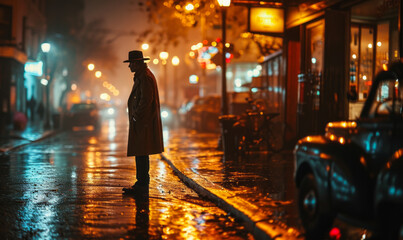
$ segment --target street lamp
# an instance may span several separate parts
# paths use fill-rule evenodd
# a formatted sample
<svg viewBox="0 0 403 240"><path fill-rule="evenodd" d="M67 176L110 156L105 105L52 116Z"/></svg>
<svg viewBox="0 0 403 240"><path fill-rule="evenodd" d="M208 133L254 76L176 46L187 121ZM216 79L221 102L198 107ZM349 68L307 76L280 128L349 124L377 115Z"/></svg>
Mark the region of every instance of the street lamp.
<svg viewBox="0 0 403 240"><path fill-rule="evenodd" d="M89 63L91 64L87 64L89 65L87 66L89 71L93 71L95 69L95 65L93 63Z"/></svg>
<svg viewBox="0 0 403 240"><path fill-rule="evenodd" d="M102 72L101 71L97 71L96 70L95 75L96 78L100 78L102 76Z"/></svg>
<svg viewBox="0 0 403 240"><path fill-rule="evenodd" d="M41 44L41 49L44 53L48 53L49 52L51 48L51 44L46 42L45 42Z"/></svg>
<svg viewBox="0 0 403 240"><path fill-rule="evenodd" d="M44 54L43 53L44 61L44 76L45 78L41 80L41 83L45 86L46 96L45 118L44 128L47 129L51 128L50 127L50 112L49 114L50 108L50 89L49 91L50 85L49 87L48 64L47 55L49 52L51 48L51 44L46 42L45 42L41 44L41 49ZM45 83L46 81L46 85Z"/></svg>
<svg viewBox="0 0 403 240"><path fill-rule="evenodd" d="M166 105L167 101L167 94L168 96L167 89L167 80L168 82L167 75L167 64L166 60L167 60L169 56L168 52L160 52L159 56L162 61L163 69L164 67L164 80L163 84L164 94L164 102Z"/></svg>
<svg viewBox="0 0 403 240"><path fill-rule="evenodd" d="M174 107L178 106L177 105L177 97L178 93L177 84L178 79L177 78L177 66L179 65L180 61L180 59L176 56L175 55L172 59L172 63L174 67L174 77L173 82L174 80L173 84L174 90Z"/></svg>
<svg viewBox="0 0 403 240"><path fill-rule="evenodd" d="M141 47L143 51L144 50L148 50L149 48L149 44L145 43L143 43Z"/></svg>
<svg viewBox="0 0 403 240"><path fill-rule="evenodd" d="M230 6L231 0L217 0L220 7L221 7L222 19L222 107L222 115L226 115L228 114L227 93L226 72L226 45L225 47L226 41L226 12L228 7Z"/></svg>

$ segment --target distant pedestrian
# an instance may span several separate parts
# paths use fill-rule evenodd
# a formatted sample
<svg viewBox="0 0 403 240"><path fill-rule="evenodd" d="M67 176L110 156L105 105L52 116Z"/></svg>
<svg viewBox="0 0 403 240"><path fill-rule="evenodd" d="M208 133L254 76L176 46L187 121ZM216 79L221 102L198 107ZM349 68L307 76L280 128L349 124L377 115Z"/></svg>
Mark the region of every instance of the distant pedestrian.
<svg viewBox="0 0 403 240"><path fill-rule="evenodd" d="M35 120L35 113L36 105L36 101L34 97L35 96L31 96L31 97L27 104L29 106L27 106L29 110L30 115L28 116L30 116L30 120L33 121Z"/></svg>
<svg viewBox="0 0 403 240"><path fill-rule="evenodd" d="M164 152L162 128L160 113L160 106L158 89L155 77L148 67L144 60L149 60L149 58L144 58L142 51L129 51L128 57L129 59L123 62L129 62L129 68L134 74L132 90L128 100L129 133L127 151L127 156L135 156L136 166L136 182L131 188L123 188L124 193L133 194L148 192L150 179L149 170L149 155Z"/></svg>
<svg viewBox="0 0 403 240"><path fill-rule="evenodd" d="M44 110L45 112L44 106L42 102L40 102L37 108L37 111L40 121L42 121L44 116Z"/></svg>

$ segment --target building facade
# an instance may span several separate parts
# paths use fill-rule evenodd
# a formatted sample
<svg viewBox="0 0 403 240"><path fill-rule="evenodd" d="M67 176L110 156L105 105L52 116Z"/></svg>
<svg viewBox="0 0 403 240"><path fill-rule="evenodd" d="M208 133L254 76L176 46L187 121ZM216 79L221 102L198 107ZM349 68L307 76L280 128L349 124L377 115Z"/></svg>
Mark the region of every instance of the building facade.
<svg viewBox="0 0 403 240"><path fill-rule="evenodd" d="M20 112L27 114L27 101L34 97L37 102L41 102L42 90L39 86L39 79L34 78L28 82L24 75L24 67L26 62L31 61L37 61L40 51L40 44L43 40L46 32L45 5L45 0L0 0L0 107L0 131L4 132L12 122L13 113Z"/></svg>
<svg viewBox="0 0 403 240"><path fill-rule="evenodd" d="M286 90L285 104L286 140L295 140L304 136L324 131L327 122L340 120L355 119L359 114L366 99L374 77L380 70L387 68L388 64L401 59L401 32L399 28L400 20L399 10L402 6L400 0L363 0L359 1L288 1L285 7L284 55L286 73L283 85Z"/></svg>

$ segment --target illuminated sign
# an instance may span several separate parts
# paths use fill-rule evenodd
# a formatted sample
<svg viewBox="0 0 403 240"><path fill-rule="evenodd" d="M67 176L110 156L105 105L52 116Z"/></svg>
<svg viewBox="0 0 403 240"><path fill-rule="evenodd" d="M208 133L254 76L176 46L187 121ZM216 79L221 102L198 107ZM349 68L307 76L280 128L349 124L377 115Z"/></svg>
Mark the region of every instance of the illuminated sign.
<svg viewBox="0 0 403 240"><path fill-rule="evenodd" d="M34 76L42 76L43 72L43 62L41 61L37 62L26 62L24 68L25 72Z"/></svg>
<svg viewBox="0 0 403 240"><path fill-rule="evenodd" d="M249 11L249 31L257 33L265 33L271 35L281 35L284 30L284 10L280 8L272 8L252 7Z"/></svg>

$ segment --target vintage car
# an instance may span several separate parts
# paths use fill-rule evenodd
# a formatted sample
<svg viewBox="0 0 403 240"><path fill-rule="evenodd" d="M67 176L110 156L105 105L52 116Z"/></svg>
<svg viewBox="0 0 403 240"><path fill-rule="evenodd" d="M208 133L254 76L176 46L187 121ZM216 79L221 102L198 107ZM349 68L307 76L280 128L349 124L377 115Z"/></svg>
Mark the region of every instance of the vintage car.
<svg viewBox="0 0 403 240"><path fill-rule="evenodd" d="M67 128L93 126L94 130L100 128L101 123L99 113L99 108L97 104L93 102L81 102L79 103L73 104L70 110L65 114L64 118L64 127Z"/></svg>
<svg viewBox="0 0 403 240"><path fill-rule="evenodd" d="M332 226L335 218L371 229L375 235L381 235L380 239L403 239L403 145L403 63L395 63L389 67L389 71L382 71L374 79L370 92L359 117L354 121L331 122L327 124L324 135L308 136L298 141L294 150L295 164L294 176L298 192L298 205L301 221L306 233L307 239L322 239Z"/></svg>

